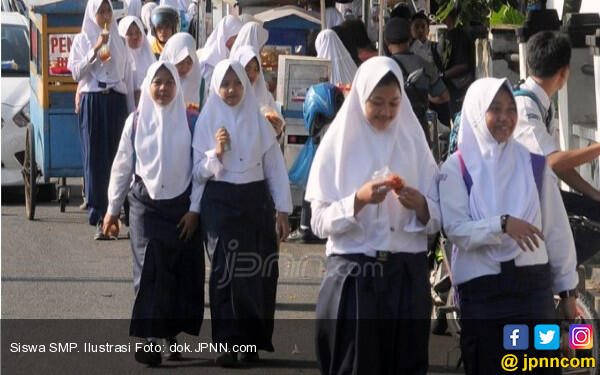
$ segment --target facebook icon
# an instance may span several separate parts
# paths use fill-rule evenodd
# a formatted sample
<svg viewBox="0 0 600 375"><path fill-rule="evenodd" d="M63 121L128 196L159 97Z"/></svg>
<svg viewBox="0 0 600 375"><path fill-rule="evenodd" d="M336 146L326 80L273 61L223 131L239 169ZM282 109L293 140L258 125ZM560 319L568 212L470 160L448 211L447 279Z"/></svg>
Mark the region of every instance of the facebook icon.
<svg viewBox="0 0 600 375"><path fill-rule="evenodd" d="M527 325L505 325L503 331L503 343L504 349L509 350L527 350L529 345L529 331Z"/></svg>

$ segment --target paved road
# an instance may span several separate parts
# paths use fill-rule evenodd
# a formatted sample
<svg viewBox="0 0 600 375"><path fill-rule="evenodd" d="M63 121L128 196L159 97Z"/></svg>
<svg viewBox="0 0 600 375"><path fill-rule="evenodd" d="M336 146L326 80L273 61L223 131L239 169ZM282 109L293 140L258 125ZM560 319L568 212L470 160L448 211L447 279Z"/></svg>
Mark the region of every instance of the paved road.
<svg viewBox="0 0 600 375"><path fill-rule="evenodd" d="M229 374L233 371L215 368L212 364L213 355L209 353L189 353L183 362L168 363L162 368L148 370L134 362L131 354L51 354L9 353L9 341L30 344L58 341L83 343L88 341L121 344L132 342L127 336L128 322L133 301L130 246L128 240L101 242L91 240L94 228L86 224L86 214L78 209L81 199L75 196L65 213L60 213L56 203L44 203L37 207L36 221L25 220L23 204L7 202L3 197L1 233L2 317L2 367L5 373L25 373L30 374L59 372L43 370L50 367L64 374L88 372L95 373L173 373L173 368L177 368L177 373L212 374ZM276 349L275 353L266 353L259 367L249 367L237 370L243 374L318 374L313 348L314 310L324 263L324 247L319 245L296 245L284 244L281 250L280 277L277 299L276 328L274 340ZM457 374L462 373L446 367L446 354L456 343L451 337L432 336L430 350L431 374ZM200 338L186 336L181 339L195 346L199 342L210 342L209 324L204 324ZM454 351L450 354L451 361L455 361L458 353ZM52 320L25 320L21 319L56 319ZM211 316L206 308L205 318Z"/></svg>

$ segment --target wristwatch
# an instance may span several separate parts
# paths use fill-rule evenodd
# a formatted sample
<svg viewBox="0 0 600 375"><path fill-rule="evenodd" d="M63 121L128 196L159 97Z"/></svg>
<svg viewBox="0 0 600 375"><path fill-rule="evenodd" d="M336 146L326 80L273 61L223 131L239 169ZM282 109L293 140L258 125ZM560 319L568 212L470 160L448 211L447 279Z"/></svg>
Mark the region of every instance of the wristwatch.
<svg viewBox="0 0 600 375"><path fill-rule="evenodd" d="M506 233L506 229L507 221L509 217L510 216L506 214L501 216L501 229L503 233Z"/></svg>
<svg viewBox="0 0 600 375"><path fill-rule="evenodd" d="M559 297L562 299L565 299L571 297L577 298L579 297L579 293L577 289L576 288L574 289L563 291L559 293Z"/></svg>

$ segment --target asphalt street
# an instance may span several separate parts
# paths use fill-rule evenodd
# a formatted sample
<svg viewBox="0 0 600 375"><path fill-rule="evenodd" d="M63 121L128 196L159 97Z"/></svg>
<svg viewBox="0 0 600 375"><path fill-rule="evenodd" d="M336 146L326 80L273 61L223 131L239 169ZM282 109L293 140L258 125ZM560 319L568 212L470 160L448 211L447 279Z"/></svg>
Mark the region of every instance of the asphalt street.
<svg viewBox="0 0 600 375"><path fill-rule="evenodd" d="M73 186L73 197L64 214L60 212L57 202L43 202L36 208L36 218L32 221L26 220L23 203L2 197L1 246L2 369L8 373L54 373L68 374L75 373L166 373L203 374L319 374L314 352L314 311L325 260L323 245L301 245L283 244L280 253L280 275L277 298L276 324L274 337L275 353L261 353L262 360L258 365L232 370L221 369L214 366L212 353L185 353L183 361L165 363L162 367L149 369L135 362L131 353L115 354L57 354L11 353L10 345L15 343L32 344L55 341L84 343L89 341L121 344L136 341L127 336L129 319L133 302L131 252L129 242L122 233L118 241L92 241L94 228L88 225L86 213L77 208L81 202L80 187ZM456 340L449 336L430 336L430 374L461 374L454 368L459 352L455 350ZM194 347L200 342L210 342L210 312L205 302L205 320L200 337L182 336L179 340ZM47 371L48 365L55 370Z"/></svg>

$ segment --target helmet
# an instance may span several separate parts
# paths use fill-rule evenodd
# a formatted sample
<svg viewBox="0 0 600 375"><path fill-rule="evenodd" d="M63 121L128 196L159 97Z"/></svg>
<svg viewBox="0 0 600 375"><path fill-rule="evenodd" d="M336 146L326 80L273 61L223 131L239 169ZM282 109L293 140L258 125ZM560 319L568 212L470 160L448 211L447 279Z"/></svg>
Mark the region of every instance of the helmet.
<svg viewBox="0 0 600 375"><path fill-rule="evenodd" d="M321 83L316 85L311 86L307 92L303 106L303 115L306 128L310 135L315 135L324 126L332 121L340 108L344 100L343 93L334 85L330 83Z"/></svg>
<svg viewBox="0 0 600 375"><path fill-rule="evenodd" d="M153 8L151 18L152 29L160 25L170 25L173 29L173 33L178 32L180 27L179 15L176 9L169 6L164 5Z"/></svg>

